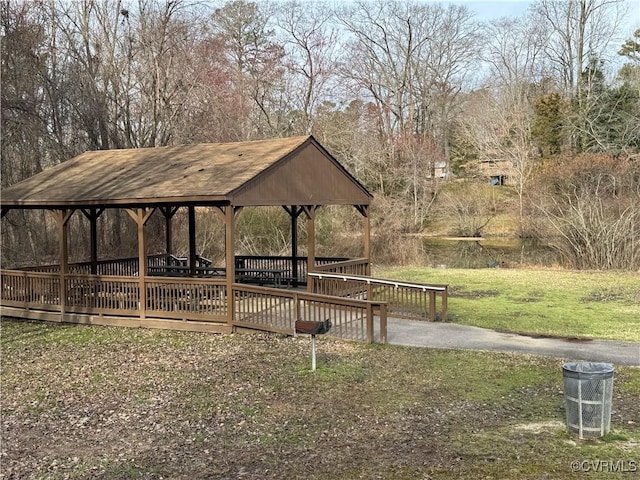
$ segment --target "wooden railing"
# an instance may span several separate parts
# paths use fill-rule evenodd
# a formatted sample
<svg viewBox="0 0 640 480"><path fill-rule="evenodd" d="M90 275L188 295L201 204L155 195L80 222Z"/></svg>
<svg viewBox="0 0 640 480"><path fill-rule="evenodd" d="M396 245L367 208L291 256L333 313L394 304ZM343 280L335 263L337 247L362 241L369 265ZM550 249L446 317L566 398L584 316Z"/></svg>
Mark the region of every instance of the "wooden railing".
<svg viewBox="0 0 640 480"><path fill-rule="evenodd" d="M185 278L147 278L145 282L146 298L145 313L153 317L170 319L227 322L229 313L226 296L226 281L217 279ZM141 314L140 295L140 283L138 279L129 277L68 274L64 276L65 287L63 295L64 300L64 311L70 313L97 315L105 314L123 316L136 316ZM1 270L1 298L3 306L62 312L60 276L56 274L26 271Z"/></svg>
<svg viewBox="0 0 640 480"><path fill-rule="evenodd" d="M369 274L369 267L370 263L368 259L364 258L358 258L360 259L344 260L324 263L319 265L316 261L315 271L318 272L351 275L358 275L365 276Z"/></svg>
<svg viewBox="0 0 640 480"><path fill-rule="evenodd" d="M139 282L127 277L103 277L88 275L70 275L65 275L65 288L63 294L65 311L73 313L84 313L99 314L103 313L118 314L138 314L139 304ZM58 274L6 270L2 270L2 304L6 306L58 311L62 310L60 278Z"/></svg>
<svg viewBox="0 0 640 480"><path fill-rule="evenodd" d="M327 335L342 339L372 342L378 337L381 343L387 343L387 305L383 302L374 302L363 300L322 296L303 292L234 284L233 288L234 306L234 325L245 327L279 332L293 335L295 331L295 320L299 319L319 321L330 319L332 326ZM377 329L374 321L379 318Z"/></svg>
<svg viewBox="0 0 640 480"><path fill-rule="evenodd" d="M49 273L20 271L12 270L2 270L1 296L3 305L19 307L29 306L45 310L60 311L60 279L59 275Z"/></svg>
<svg viewBox="0 0 640 480"><path fill-rule="evenodd" d="M97 275L103 275L126 276L132 277L138 275L138 257L134 258L116 259L98 261L96 265L97 269ZM68 265L68 274L91 274L92 262L80 262L78 263L72 263ZM21 268L21 270L27 271L38 272L58 273L61 270L59 264L47 265ZM158 263L160 255L148 256L150 265Z"/></svg>
<svg viewBox="0 0 640 480"><path fill-rule="evenodd" d="M225 279L146 277L142 293L140 279L135 277L68 274L62 279L59 274L19 270L2 270L0 282L1 301L2 307L14 307L22 311L19 316L31 311L26 318L43 318L33 311L48 311L46 319L74 321L82 321L82 315L92 316L89 322L115 321L129 325L155 325L164 322L163 327L190 329L188 320L195 322L193 328L208 328L215 323L229 329L235 326L294 334L296 319L317 320L330 320L333 325L328 335L343 339L372 342L376 340L387 343L387 305L385 301L351 297L326 296L298 291L234 284L229 293Z"/></svg>
<svg viewBox="0 0 640 480"><path fill-rule="evenodd" d="M378 335L382 342L386 342L386 305L382 302L376 302L347 298L330 298L298 291L234 284L233 295L235 311L234 324L254 328L293 334L295 321L299 319L331 319L333 326L330 335L350 340L374 341L374 318L379 318ZM140 282L135 278L127 277L68 274L64 276L64 302L60 301L61 293L60 276L56 274L36 272L1 270L1 298L3 306L59 312L67 313L93 315L111 315L129 317L142 315L141 307ZM229 322L230 309L228 303L227 287L224 280L216 279L149 277L145 281L145 302L144 314L149 317L163 319Z"/></svg>
<svg viewBox="0 0 640 480"><path fill-rule="evenodd" d="M140 290L140 283L130 277L83 275L70 274L65 276L67 291L67 297L65 311L74 313L91 314L113 314L129 316L139 314Z"/></svg>
<svg viewBox="0 0 640 480"><path fill-rule="evenodd" d="M236 269L247 270L261 270L265 271L274 270L280 270L282 277L282 283L290 285L296 282L300 285L307 285L308 257L296 257L295 262L297 269L297 278L294 274L294 264L291 257L273 256L256 256L240 255L235 257L235 265ZM315 268L348 260L345 258L321 257L315 257Z"/></svg>
<svg viewBox="0 0 640 480"><path fill-rule="evenodd" d="M291 257L272 256L241 256L235 256L235 268L247 271L278 271L282 285L292 285L296 279L298 285L307 285L307 257L296 257L297 280L294 276L293 263ZM169 254L148 255L148 271L149 275L186 277L190 275L191 271L186 257L179 257ZM351 260L341 257L315 257L315 270L321 271L359 275L366 275L368 262L364 259ZM98 261L96 265L96 275L121 276L137 277L139 270L138 257L131 258L104 260ZM197 277L225 277L226 268L218 266L213 266L199 255L195 271ZM69 263L68 274L91 274L92 262ZM47 273L58 273L60 269L59 264L20 268L20 270Z"/></svg>
<svg viewBox="0 0 640 480"><path fill-rule="evenodd" d="M59 272L60 268L58 264L52 264L48 265L42 265L36 266L20 267L14 269L16 270L33 272L48 273L55 273Z"/></svg>
<svg viewBox="0 0 640 480"><path fill-rule="evenodd" d="M437 320L446 321L448 305L448 285L431 285L372 278L359 276L312 272L309 277L314 293L326 295L364 299L388 303L388 315L403 318L435 321ZM438 296L440 300L440 308L438 309Z"/></svg>
<svg viewBox="0 0 640 480"><path fill-rule="evenodd" d="M123 258L117 259L101 260L96 263L97 270L96 275L123 276L134 277L138 276L139 268L139 262L137 257L132 258ZM147 260L149 269L171 266L186 266L186 262L182 262L182 258L164 254L159 254L155 255L148 255ZM92 262L69 263L68 268L68 274L91 274ZM59 272L60 268L59 264L19 268L21 270L48 273L55 273Z"/></svg>
<svg viewBox="0 0 640 480"><path fill-rule="evenodd" d="M208 320L227 321L228 317L226 281L217 279L191 278L156 278L146 278L146 311L154 316L162 318L178 318L186 320L190 319L204 321Z"/></svg>

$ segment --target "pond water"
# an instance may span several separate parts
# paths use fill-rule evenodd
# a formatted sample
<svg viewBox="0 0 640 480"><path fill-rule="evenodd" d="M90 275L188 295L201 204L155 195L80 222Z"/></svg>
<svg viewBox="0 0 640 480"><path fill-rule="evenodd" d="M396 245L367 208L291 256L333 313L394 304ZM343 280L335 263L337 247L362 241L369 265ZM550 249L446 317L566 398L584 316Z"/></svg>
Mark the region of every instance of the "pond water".
<svg viewBox="0 0 640 480"><path fill-rule="evenodd" d="M530 239L508 238L476 238L426 237L427 238L414 237L414 241L420 242L424 264L435 268L484 268L515 267L525 265L549 266L560 263L556 253L548 247Z"/></svg>

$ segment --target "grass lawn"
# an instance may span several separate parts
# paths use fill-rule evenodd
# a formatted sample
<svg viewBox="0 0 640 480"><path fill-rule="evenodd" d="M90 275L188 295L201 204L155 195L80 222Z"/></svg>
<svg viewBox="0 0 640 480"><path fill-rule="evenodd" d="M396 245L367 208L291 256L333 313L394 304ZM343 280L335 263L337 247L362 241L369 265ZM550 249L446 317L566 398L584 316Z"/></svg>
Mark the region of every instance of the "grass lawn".
<svg viewBox="0 0 640 480"><path fill-rule="evenodd" d="M199 333L22 322L4 319L1 324L1 374L2 439L0 455L2 479L240 479L452 479L456 478L565 479L588 478L630 477L598 462L616 462L618 471L635 469L640 457L640 368L616 367L611 434L600 440L581 441L565 432L561 362L550 358L345 343L322 338L318 342L319 371L310 373L310 339L265 334L228 336ZM467 283L464 291L471 292L475 284Z"/></svg>
<svg viewBox="0 0 640 480"><path fill-rule="evenodd" d="M374 269L374 276L420 282L448 284L450 289L449 320L457 323L508 331L570 337L586 337L640 342L640 273L624 272L583 272L549 269L441 269L406 267Z"/></svg>

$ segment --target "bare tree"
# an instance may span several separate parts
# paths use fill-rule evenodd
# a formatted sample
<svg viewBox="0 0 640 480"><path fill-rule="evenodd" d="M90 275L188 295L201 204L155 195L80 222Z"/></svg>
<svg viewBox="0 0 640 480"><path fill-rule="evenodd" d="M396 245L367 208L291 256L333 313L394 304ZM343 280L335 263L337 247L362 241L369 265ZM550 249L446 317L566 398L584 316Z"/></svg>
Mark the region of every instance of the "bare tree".
<svg viewBox="0 0 640 480"><path fill-rule="evenodd" d="M489 67L489 74L483 89L470 96L465 113L458 121L458 134L467 142L473 145L478 154L479 160L483 162L509 164L510 168L503 173L509 176L518 195L518 213L521 237L526 234L525 196L527 183L533 171L537 157L531 137L531 129L533 118L533 100L538 90L537 83L544 77L545 67L540 58L544 47L545 33L529 17L519 18L501 18L484 25L486 42L482 52L483 59Z"/></svg>
<svg viewBox="0 0 640 480"><path fill-rule="evenodd" d="M353 38L349 46L349 64L342 74L374 102L379 112L379 134L387 140L410 132L433 137L448 161L449 153L449 127L459 95L463 89L471 66L476 59L478 36L475 31L472 13L464 7L412 2L374 3L360 2L340 13L340 20ZM396 155L391 146L390 156Z"/></svg>
<svg viewBox="0 0 640 480"><path fill-rule="evenodd" d="M474 73L479 61L480 44L483 40L478 24L474 21L472 12L465 7L450 5L446 7L435 5L426 13L427 31L434 32L426 45L425 58L414 58L416 71L414 93L417 97L416 108L416 132L433 136L444 157L447 174L450 173L450 157L451 131L453 122L461 110L461 94L475 82ZM434 173L434 164L431 164L432 176Z"/></svg>
<svg viewBox="0 0 640 480"><path fill-rule="evenodd" d="M541 25L549 30L545 53L556 76L565 90L565 95L573 100L575 105L570 118L575 128L571 138L573 148L579 151L583 149L583 133L594 90L593 83L598 81L594 69L588 67L590 61L607 59L611 43L620 39L615 36L627 10L624 0L539 0L532 8Z"/></svg>
<svg viewBox="0 0 640 480"><path fill-rule="evenodd" d="M323 4L302 2L295 0L279 5L277 23L281 30L282 40L286 50L285 63L288 71L289 85L287 89L291 98L290 105L299 115L300 126L295 129L305 133L311 133L316 111L323 101L331 99L332 87L335 85L339 52L339 37L337 28L333 21L333 12Z"/></svg>
<svg viewBox="0 0 640 480"><path fill-rule="evenodd" d="M269 16L257 3L235 0L214 11L212 19L214 32L220 40L229 61L230 70L229 74L233 80L234 97L238 109L246 119L242 129L242 139L259 138L265 136L277 136L283 132L283 79L284 69L281 61L284 55L284 48L275 41L275 33L269 26Z"/></svg>
<svg viewBox="0 0 640 480"><path fill-rule="evenodd" d="M0 7L0 23L2 47L0 58L1 75L0 92L1 118L0 157L2 188L18 182L65 158L66 150L60 131L66 119L60 100L58 79L50 70L56 53L53 47L52 28L47 9L42 5L32 3L1 2ZM55 226L51 224L44 212L12 211L7 214L0 229L2 236L2 265L26 264L46 260L46 255L56 248L50 235Z"/></svg>
<svg viewBox="0 0 640 480"><path fill-rule="evenodd" d="M535 208L544 215L545 222L540 225L541 235L550 246L562 254L567 264L572 267L590 269L637 269L640 250L637 233L640 227L640 187L637 162L627 159L620 160L606 155L583 154L569 162L564 159L546 169L538 179L539 184L533 197Z"/></svg>
<svg viewBox="0 0 640 480"><path fill-rule="evenodd" d="M518 18L508 17L498 18L483 25L485 41L481 50L482 59L489 67L489 82L498 85L507 85L526 81L532 84L541 80L548 74L548 65L544 56L548 33L530 13Z"/></svg>
<svg viewBox="0 0 640 480"><path fill-rule="evenodd" d="M56 27L60 34L59 48L64 51L68 60L67 73L74 87L68 94L69 107L75 110L79 123L76 127L86 132L88 147L97 149L167 145L175 134L173 122L180 113L200 75L192 68L191 53L198 23L184 11L184 2L175 1L162 4L152 1L139 3L135 8L120 0L84 0L70 4L62 3L54 10Z"/></svg>
<svg viewBox="0 0 640 480"><path fill-rule="evenodd" d="M624 0L538 0L532 8L534 13L540 20L540 25L549 30L545 53L566 90L571 94L579 97L582 90L591 79L581 77L589 58L607 58L608 49L612 42L618 40L616 36L620 25L627 11Z"/></svg>

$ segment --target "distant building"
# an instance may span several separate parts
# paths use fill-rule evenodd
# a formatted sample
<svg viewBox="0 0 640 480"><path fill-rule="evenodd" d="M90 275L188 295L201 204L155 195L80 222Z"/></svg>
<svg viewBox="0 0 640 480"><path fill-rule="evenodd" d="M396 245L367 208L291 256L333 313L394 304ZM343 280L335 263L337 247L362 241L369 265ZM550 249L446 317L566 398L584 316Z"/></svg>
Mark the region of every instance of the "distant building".
<svg viewBox="0 0 640 480"><path fill-rule="evenodd" d="M515 177L515 169L512 162L507 160L488 160L484 161L478 162L477 167L477 173L480 177L485 179L492 185L513 185Z"/></svg>
<svg viewBox="0 0 640 480"><path fill-rule="evenodd" d="M434 168L435 174L435 178L447 178L448 174L447 173L447 163L444 161L436 161L435 164Z"/></svg>

